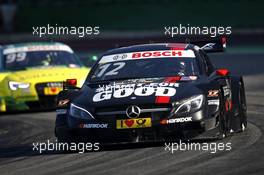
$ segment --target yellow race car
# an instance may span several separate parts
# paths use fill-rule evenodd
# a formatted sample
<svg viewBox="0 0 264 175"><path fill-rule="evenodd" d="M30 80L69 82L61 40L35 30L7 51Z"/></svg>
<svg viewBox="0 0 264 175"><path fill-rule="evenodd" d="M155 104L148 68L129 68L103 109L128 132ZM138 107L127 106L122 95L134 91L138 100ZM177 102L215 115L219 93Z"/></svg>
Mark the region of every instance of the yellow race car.
<svg viewBox="0 0 264 175"><path fill-rule="evenodd" d="M84 66L83 65L70 47L62 43L48 42L37 42L33 43L27 43L7 45L0 48L1 51L0 56L0 112L16 110L41 109L51 108L55 107L56 97L63 87L63 82L67 79L77 79L77 87L81 87L90 69Z"/></svg>

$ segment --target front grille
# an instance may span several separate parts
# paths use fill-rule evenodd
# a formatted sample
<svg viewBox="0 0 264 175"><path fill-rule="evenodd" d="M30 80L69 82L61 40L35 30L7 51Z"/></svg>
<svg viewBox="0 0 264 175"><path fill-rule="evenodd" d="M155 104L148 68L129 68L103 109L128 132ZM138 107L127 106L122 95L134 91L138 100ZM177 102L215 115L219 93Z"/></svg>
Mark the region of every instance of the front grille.
<svg viewBox="0 0 264 175"><path fill-rule="evenodd" d="M136 105L141 109L141 113L139 117L137 118L140 118L151 117L153 123L158 123L161 119L166 118L169 114L171 110L172 106L169 104L164 104L159 105L155 104L148 104L146 105ZM123 106L116 106L104 108L96 108L95 110L96 118L99 120L106 122L112 123L114 124L117 118L118 119L128 119L127 115L126 114L126 109L131 105L125 105Z"/></svg>
<svg viewBox="0 0 264 175"><path fill-rule="evenodd" d="M35 86L38 96L46 95L44 93L45 86L46 87L63 87L63 83L61 82L49 82L47 83L37 83Z"/></svg>
<svg viewBox="0 0 264 175"><path fill-rule="evenodd" d="M47 87L58 87L62 88L63 85L62 82L49 82L47 83L38 83L35 85L36 91L38 95L39 99L39 104L41 108L45 108L52 109L56 107L56 99L57 95L47 95L44 93L44 89Z"/></svg>
<svg viewBox="0 0 264 175"><path fill-rule="evenodd" d="M111 115L122 114L126 114L126 109L131 105L124 105L120 106L114 106L110 107L96 108L95 110L95 114L98 115ZM144 104L142 105L135 105L137 106L141 109L142 113L157 112L159 112L170 111L172 106L170 105L172 104Z"/></svg>

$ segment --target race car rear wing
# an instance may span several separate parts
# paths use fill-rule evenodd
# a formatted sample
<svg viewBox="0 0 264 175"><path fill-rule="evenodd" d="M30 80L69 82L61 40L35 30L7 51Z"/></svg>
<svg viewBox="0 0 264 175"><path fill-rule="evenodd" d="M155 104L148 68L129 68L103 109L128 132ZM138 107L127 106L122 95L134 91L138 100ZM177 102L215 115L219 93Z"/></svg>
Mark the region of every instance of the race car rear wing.
<svg viewBox="0 0 264 175"><path fill-rule="evenodd" d="M226 38L224 37L220 38L214 39L211 40L199 41L191 41L190 43L198 46L203 50L208 53L215 52L224 52L226 47Z"/></svg>

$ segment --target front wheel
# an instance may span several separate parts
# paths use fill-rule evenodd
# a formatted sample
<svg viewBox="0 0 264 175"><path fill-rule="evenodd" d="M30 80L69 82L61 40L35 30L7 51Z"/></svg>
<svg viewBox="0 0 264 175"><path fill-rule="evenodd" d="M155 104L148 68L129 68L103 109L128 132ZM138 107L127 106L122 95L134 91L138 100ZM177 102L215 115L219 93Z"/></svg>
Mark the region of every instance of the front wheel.
<svg viewBox="0 0 264 175"><path fill-rule="evenodd" d="M71 132L66 126L64 127L55 127L55 134L57 138L57 141L60 143L67 143L69 144L73 142L76 142L76 138L73 132Z"/></svg>
<svg viewBox="0 0 264 175"><path fill-rule="evenodd" d="M217 139L224 139L226 136L227 131L226 126L227 126L226 123L226 119L227 119L226 115L227 115L225 111L225 106L224 97L221 95L224 93L221 93L219 94L220 98L220 102L219 111L220 109L218 120L218 131L217 136L216 134ZM220 92L222 92L221 90Z"/></svg>
<svg viewBox="0 0 264 175"><path fill-rule="evenodd" d="M239 105L238 109L240 122L239 121L240 125L239 131L242 132L246 129L247 125L247 107L246 102L245 91L243 82L241 80L240 84L239 93Z"/></svg>
<svg viewBox="0 0 264 175"><path fill-rule="evenodd" d="M5 100L0 97L0 112L6 112L6 108L7 110Z"/></svg>

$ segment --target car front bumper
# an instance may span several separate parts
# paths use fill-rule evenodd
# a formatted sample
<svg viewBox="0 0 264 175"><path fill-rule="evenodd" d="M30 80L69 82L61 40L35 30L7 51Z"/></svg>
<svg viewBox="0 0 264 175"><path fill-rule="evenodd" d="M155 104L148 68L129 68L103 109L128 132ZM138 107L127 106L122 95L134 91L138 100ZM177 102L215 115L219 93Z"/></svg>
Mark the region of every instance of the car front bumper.
<svg viewBox="0 0 264 175"><path fill-rule="evenodd" d="M159 116L151 114L143 116L142 119L146 116L151 116L151 126L143 128L129 128L123 129L117 128L117 120L122 119L127 120L127 118L121 118L118 116L114 116L106 118L99 118L102 120L85 120L69 116L65 109L66 114L58 114L56 122L56 135L60 135L70 131L75 134L81 138L88 139L93 141L110 142L132 142L136 139L145 140L143 141L149 140L153 141L176 138L193 138L203 134L209 131L216 129L218 125L218 120L219 112L217 107L211 109L207 107L203 108L196 112L183 117L176 117L169 122L168 116L162 116L162 114ZM213 131L212 135L216 134Z"/></svg>

